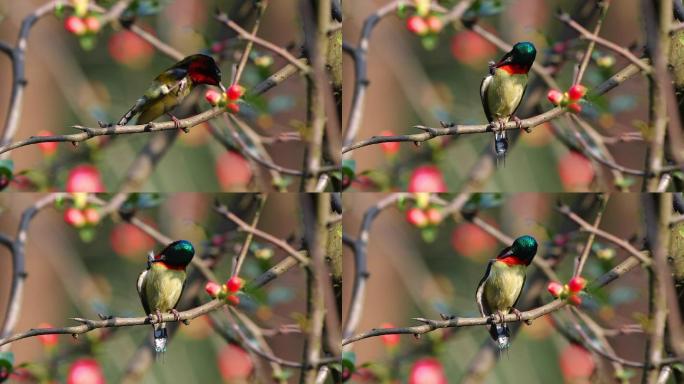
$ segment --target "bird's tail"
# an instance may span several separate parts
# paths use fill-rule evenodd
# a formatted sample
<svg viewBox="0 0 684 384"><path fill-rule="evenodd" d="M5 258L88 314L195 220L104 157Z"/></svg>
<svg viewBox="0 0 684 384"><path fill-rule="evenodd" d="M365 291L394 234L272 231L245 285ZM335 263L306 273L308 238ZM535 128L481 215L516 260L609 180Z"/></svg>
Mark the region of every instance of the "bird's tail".
<svg viewBox="0 0 684 384"><path fill-rule="evenodd" d="M153 336L154 340L153 340L155 352L158 353L162 353L166 351L166 347L168 336L166 327L166 323L153 324L154 329Z"/></svg>
<svg viewBox="0 0 684 384"><path fill-rule="evenodd" d="M495 133L494 147L496 158L496 164L497 168L505 166L505 158L508 148L508 141L506 133L507 131L503 130Z"/></svg>
<svg viewBox="0 0 684 384"><path fill-rule="evenodd" d="M500 350L504 350L510 346L510 330L506 324L493 324L489 326L489 331L491 338L495 341L497 346Z"/></svg>
<svg viewBox="0 0 684 384"><path fill-rule="evenodd" d="M137 114L145 103L146 101L144 97L141 97L141 98L137 100L135 105L121 117L117 124L118 125L126 125L131 119L131 118Z"/></svg>

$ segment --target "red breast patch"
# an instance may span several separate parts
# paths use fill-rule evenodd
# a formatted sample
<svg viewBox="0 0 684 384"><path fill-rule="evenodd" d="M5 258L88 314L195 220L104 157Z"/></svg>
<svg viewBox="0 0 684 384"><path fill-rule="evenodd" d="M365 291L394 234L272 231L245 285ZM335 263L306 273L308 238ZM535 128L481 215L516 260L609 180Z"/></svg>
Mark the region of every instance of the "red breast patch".
<svg viewBox="0 0 684 384"><path fill-rule="evenodd" d="M529 72L529 68L525 68L524 66L513 64L508 64L498 67L498 68L503 70L512 75L515 74L526 74Z"/></svg>
<svg viewBox="0 0 684 384"><path fill-rule="evenodd" d="M509 265L507 266L520 265L527 265L527 263L521 259L518 258L514 256L508 256L497 260Z"/></svg>

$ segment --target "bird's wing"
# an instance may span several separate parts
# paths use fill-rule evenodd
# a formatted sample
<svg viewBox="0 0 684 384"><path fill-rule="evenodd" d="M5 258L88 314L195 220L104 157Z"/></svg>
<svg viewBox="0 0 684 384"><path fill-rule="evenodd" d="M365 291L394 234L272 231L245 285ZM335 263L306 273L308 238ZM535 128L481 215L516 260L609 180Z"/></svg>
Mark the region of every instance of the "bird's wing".
<svg viewBox="0 0 684 384"><path fill-rule="evenodd" d="M527 82L524 88L521 96L517 106L514 108L512 113L511 116L515 116L515 114L517 110L520 106L522 103L522 99L523 101L524 97L527 87Z"/></svg>
<svg viewBox="0 0 684 384"><path fill-rule="evenodd" d="M513 247L509 246L499 251L501 252L497 255L497 259L512 255L512 251L511 253L512 248Z"/></svg>
<svg viewBox="0 0 684 384"><path fill-rule="evenodd" d="M491 269L492 265L495 260L490 260L487 266L485 273L483 277L480 281L477 288L476 293L476 299L481 316L488 316L491 312L490 308L484 299L484 292L485 284L489 276Z"/></svg>
<svg viewBox="0 0 684 384"><path fill-rule="evenodd" d="M493 80L493 75L489 74L483 78L480 88L480 94L481 100L484 110L488 122L492 122L493 120L491 113L489 109L487 93L492 80Z"/></svg>
<svg viewBox="0 0 684 384"><path fill-rule="evenodd" d="M172 67L156 77L152 83L144 93L128 111L119 120L118 125L126 125L136 114L144 112L176 88L181 85L181 81L187 74L187 70L180 68L174 68ZM149 122L144 119L138 119L138 124L143 124Z"/></svg>
<svg viewBox="0 0 684 384"><path fill-rule="evenodd" d="M146 276L149 270L144 270L139 274L137 281L137 289L141 302L146 314L151 313L147 300L145 296Z"/></svg>
<svg viewBox="0 0 684 384"><path fill-rule="evenodd" d="M183 282L181 290L181 292L178 297L178 298L174 304L173 304L172 308L174 308L175 309L180 301L180 297L181 298L185 288L186 286L187 280L186 278Z"/></svg>

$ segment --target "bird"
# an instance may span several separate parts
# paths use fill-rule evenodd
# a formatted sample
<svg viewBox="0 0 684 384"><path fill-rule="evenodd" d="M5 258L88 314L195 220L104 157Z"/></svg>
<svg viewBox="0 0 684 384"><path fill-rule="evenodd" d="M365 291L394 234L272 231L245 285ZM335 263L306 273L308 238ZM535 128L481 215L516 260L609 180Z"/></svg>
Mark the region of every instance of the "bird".
<svg viewBox="0 0 684 384"><path fill-rule="evenodd" d="M478 285L476 292L476 300L481 316L492 318L492 324L488 325L490 335L500 350L508 348L510 344L510 332L508 326L503 321L504 315L512 312L517 315L520 321L522 312L515 308L524 286L526 277L526 269L532 261L537 251L538 244L534 237L525 234L515 239L511 246L504 248L495 259L490 260L485 273Z"/></svg>
<svg viewBox="0 0 684 384"><path fill-rule="evenodd" d="M181 122L170 112L185 99L196 85L205 84L217 86L225 93L226 89L221 83L221 73L220 69L212 57L202 54L195 54L186 57L158 75L144 93L128 111L118 120L118 125L125 125L137 114L137 124L146 124L167 113L178 128ZM187 133L187 128L183 129Z"/></svg>
<svg viewBox="0 0 684 384"><path fill-rule="evenodd" d="M147 316L152 320L156 318L159 322L153 325L154 350L158 353L165 352L168 337L165 323L161 322L163 312L171 312L177 321L181 318L176 308L183 291L186 278L186 267L191 261L195 253L193 245L188 240L178 240L167 245L160 253L155 255L152 250L148 256L147 269L141 272L137 280L137 290L143 307Z"/></svg>
<svg viewBox="0 0 684 384"><path fill-rule="evenodd" d="M528 82L528 73L532 66L536 57L536 48L531 42L518 42L497 62L489 62L489 74L483 78L480 88L480 96L484 111L490 127L495 133L494 149L498 165L504 162L506 153L508 149L508 140L504 126L510 119L514 120L519 128L521 128L521 121L515 114L523 98Z"/></svg>

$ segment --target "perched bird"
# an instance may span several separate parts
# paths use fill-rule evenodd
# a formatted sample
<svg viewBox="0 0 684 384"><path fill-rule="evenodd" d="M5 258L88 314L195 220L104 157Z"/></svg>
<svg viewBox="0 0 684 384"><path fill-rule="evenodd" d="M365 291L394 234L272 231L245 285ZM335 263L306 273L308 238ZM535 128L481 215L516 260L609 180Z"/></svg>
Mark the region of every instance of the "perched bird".
<svg viewBox="0 0 684 384"><path fill-rule="evenodd" d="M510 333L507 325L501 322L503 316L511 312L515 313L520 320L521 314L515 307L522 292L526 277L526 269L532 261L537 251L538 244L534 238L528 235L516 238L512 245L502 250L497 257L489 262L484 276L479 283L476 293L476 300L482 317L491 317L494 324L489 325L489 332L499 349L506 349L510 344Z"/></svg>
<svg viewBox="0 0 684 384"><path fill-rule="evenodd" d="M508 140L503 126L512 118L521 128L521 120L514 115L521 102L526 89L528 78L528 73L534 62L536 55L536 50L533 44L529 42L517 42L510 51L503 56L499 62L489 62L489 74L482 80L480 90L481 101L489 124L495 132L495 143L494 147L497 158L497 164L504 160L508 147ZM496 131L497 125L500 130Z"/></svg>
<svg viewBox="0 0 684 384"><path fill-rule="evenodd" d="M226 88L221 84L221 72L215 61L209 56L201 54L195 54L185 58L160 74L140 98L136 102L130 110L123 115L117 125L126 125L134 116L138 115L137 124L145 124L167 113L178 127L180 121L169 112L176 108L197 84L206 84L220 87L224 93Z"/></svg>
<svg viewBox="0 0 684 384"><path fill-rule="evenodd" d="M156 314L157 320L162 321L162 313L167 312L173 313L176 319L179 320L179 313L175 308L182 294L186 277L185 269L192 259L195 252L193 245L188 240L179 240L170 244L160 253L156 255L150 251L147 269L140 274L137 280L137 289L141 302L146 314L153 320ZM154 347L156 352L162 352L166 351L167 333L165 323L155 323L153 327Z"/></svg>

